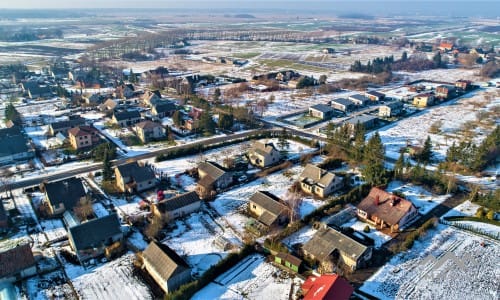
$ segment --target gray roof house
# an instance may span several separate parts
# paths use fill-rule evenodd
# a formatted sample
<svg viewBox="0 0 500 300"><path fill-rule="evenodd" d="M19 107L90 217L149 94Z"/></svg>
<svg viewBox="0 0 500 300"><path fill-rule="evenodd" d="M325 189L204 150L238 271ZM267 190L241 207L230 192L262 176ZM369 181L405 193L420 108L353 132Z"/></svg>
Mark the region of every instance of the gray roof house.
<svg viewBox="0 0 500 300"><path fill-rule="evenodd" d="M331 105L333 108L338 110L344 112L350 111L354 109L355 105L351 100L343 98L336 98L331 101Z"/></svg>
<svg viewBox="0 0 500 300"><path fill-rule="evenodd" d="M139 122L140 122L141 118L140 112L135 110L133 111L128 111L116 112L113 114L112 121L116 124L120 125L121 127L125 127L130 126Z"/></svg>
<svg viewBox="0 0 500 300"><path fill-rule="evenodd" d="M156 178L154 173L152 169L148 166L141 166L136 162L118 166L115 169L115 174L117 186L121 192L138 192L146 190L152 188L156 185Z"/></svg>
<svg viewBox="0 0 500 300"><path fill-rule="evenodd" d="M123 235L119 219L116 213L114 213L103 217L94 219L69 228L68 233L69 242L72 248L76 252L78 259L82 262L103 255L106 248L116 242L122 241Z"/></svg>
<svg viewBox="0 0 500 300"><path fill-rule="evenodd" d="M322 104L318 104L311 106L309 109L309 114L314 117L319 118L323 120L327 120L332 118L334 113L334 111L330 106Z"/></svg>
<svg viewBox="0 0 500 300"><path fill-rule="evenodd" d="M196 192L192 191L167 199L163 200L152 206L152 213L158 216L164 217L168 220L171 220L188 215L194 212L199 210L201 206L201 201Z"/></svg>
<svg viewBox="0 0 500 300"><path fill-rule="evenodd" d="M265 191L259 191L253 194L249 200L248 208L250 213L256 216L258 221L268 227L274 224L282 225L288 221L289 215L289 208L285 204L281 203L281 200L277 197L269 192Z"/></svg>
<svg viewBox="0 0 500 300"><path fill-rule="evenodd" d="M216 191L219 189L223 189L229 186L233 181L232 172L228 171L217 163L209 161L205 161L198 164L198 173L200 179L197 184L196 190L200 198L204 199L208 197L211 193Z"/></svg>
<svg viewBox="0 0 500 300"><path fill-rule="evenodd" d="M143 259L143 264L142 268L146 270L148 273L162 289L167 294L177 290L182 285L190 281L191 279L191 270L188 264L174 251L166 245L153 241L148 246L142 253Z"/></svg>
<svg viewBox="0 0 500 300"><path fill-rule="evenodd" d="M377 119L378 118L370 115L362 114L364 115L359 115L352 118L346 121L352 131L358 123L364 126L365 129L369 129L374 127Z"/></svg>
<svg viewBox="0 0 500 300"><path fill-rule="evenodd" d="M332 173L311 164L307 164L303 171L299 177L301 188L304 192L316 195L323 198L340 189L343 187L343 179L340 177Z"/></svg>
<svg viewBox="0 0 500 300"><path fill-rule="evenodd" d="M370 101L370 99L363 95L359 94L355 94L348 97L348 99L352 101L356 105L360 106L364 106L368 104Z"/></svg>
<svg viewBox="0 0 500 300"><path fill-rule="evenodd" d="M152 115L159 118L163 118L167 116L171 116L177 109L175 102L171 101L159 101L155 103L154 103L152 108L151 111Z"/></svg>
<svg viewBox="0 0 500 300"><path fill-rule="evenodd" d="M5 165L13 163L20 161L26 161L30 159L34 158L34 150L30 147L27 139L21 130L20 126L12 126L14 127L0 129L0 141L2 141L0 144L0 165Z"/></svg>
<svg viewBox="0 0 500 300"><path fill-rule="evenodd" d="M303 245L303 250L305 255L320 262L330 260L332 255L338 254L340 260L353 270L364 266L369 260L372 254L372 250L371 246L367 246L340 232L329 227L318 229L313 238Z"/></svg>
<svg viewBox="0 0 500 300"><path fill-rule="evenodd" d="M87 194L84 187L81 179L74 177L69 178L58 181L46 183L43 184L45 191L45 200L47 204L51 215L58 215L62 214L67 210L72 210L79 200Z"/></svg>
<svg viewBox="0 0 500 300"><path fill-rule="evenodd" d="M273 143L267 143L260 141L255 141L252 146L248 153L248 157L251 164L264 168L275 164L280 161L280 152L276 148Z"/></svg>
<svg viewBox="0 0 500 300"><path fill-rule="evenodd" d="M54 122L50 124L48 129L51 136L55 136L57 133L61 133L66 134L69 129L81 126L86 124L86 120L78 115L79 116L77 116L65 121Z"/></svg>

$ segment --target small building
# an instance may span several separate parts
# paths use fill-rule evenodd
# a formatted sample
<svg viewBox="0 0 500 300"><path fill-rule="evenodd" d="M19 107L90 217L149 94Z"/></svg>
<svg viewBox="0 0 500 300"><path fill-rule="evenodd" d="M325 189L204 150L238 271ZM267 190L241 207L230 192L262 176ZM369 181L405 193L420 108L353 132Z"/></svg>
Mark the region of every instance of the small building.
<svg viewBox="0 0 500 300"><path fill-rule="evenodd" d="M0 129L0 141L2 141L0 144L0 165L5 165L20 162L24 162L34 158L35 157L35 153L28 140L21 130L21 127L17 126L12 126L14 127Z"/></svg>
<svg viewBox="0 0 500 300"><path fill-rule="evenodd" d="M303 171L299 177L301 189L306 193L313 194L317 196L322 198L327 196L343 187L343 179L330 172L327 171L311 164L307 164Z"/></svg>
<svg viewBox="0 0 500 300"><path fill-rule="evenodd" d="M118 101L113 99L108 99L101 104L98 107L100 111L114 111L118 105Z"/></svg>
<svg viewBox="0 0 500 300"><path fill-rule="evenodd" d="M371 100L372 101L379 101L384 100L385 96L386 95L377 91L369 91L365 93L365 96Z"/></svg>
<svg viewBox="0 0 500 300"><path fill-rule="evenodd" d="M330 48L326 47L328 48L323 48L322 51L323 54L331 54L335 53L335 52L334 48Z"/></svg>
<svg viewBox="0 0 500 300"><path fill-rule="evenodd" d="M60 133L66 134L68 130L76 127L85 125L86 124L86 120L85 119L80 117L81 116L77 116L65 121L54 122L48 125L48 132L50 136L54 136Z"/></svg>
<svg viewBox="0 0 500 300"><path fill-rule="evenodd" d="M258 191L251 196L249 200L248 209L250 213L257 217L257 220L268 228L274 225L282 225L288 222L290 213L289 209L285 204L281 203L281 199L277 197L269 192L265 191Z"/></svg>
<svg viewBox="0 0 500 300"><path fill-rule="evenodd" d="M334 110L329 106L322 104L316 104L318 105L311 106L309 109L309 115L323 120L327 120L331 119L334 115Z"/></svg>
<svg viewBox="0 0 500 300"><path fill-rule="evenodd" d="M274 262L287 268L297 273L299 272L299 269L302 263L302 260L290 254L281 252L274 256Z"/></svg>
<svg viewBox="0 0 500 300"><path fill-rule="evenodd" d="M36 263L32 252L30 244L24 243L16 246L7 250L0 250L0 282L6 281L9 282L15 282L34 275L37 273Z"/></svg>
<svg viewBox="0 0 500 300"><path fill-rule="evenodd" d="M152 115L156 117L161 119L165 117L172 116L173 114L177 109L177 107L174 102L170 101L160 101L162 102L158 102L153 105L151 111Z"/></svg>
<svg viewBox="0 0 500 300"><path fill-rule="evenodd" d="M417 107L425 107L430 106L434 104L434 95L431 93L424 93L422 94L416 95L413 100L413 105L415 105Z"/></svg>
<svg viewBox="0 0 500 300"><path fill-rule="evenodd" d="M152 205L152 212L155 216L160 217L164 219L169 221L178 218L186 216L190 214L199 210L201 206L201 201L196 192L192 191L167 199L161 201L157 203Z"/></svg>
<svg viewBox="0 0 500 300"><path fill-rule="evenodd" d="M135 93L135 88L133 84L123 84L119 86L118 86L115 91L115 96L118 98L124 98L128 99L134 97Z"/></svg>
<svg viewBox="0 0 500 300"><path fill-rule="evenodd" d="M162 97L161 92L157 90L155 91L146 91L142 96L142 101L144 104L148 106L152 106L156 103L160 101L161 101Z"/></svg>
<svg viewBox="0 0 500 300"><path fill-rule="evenodd" d="M369 104L371 100L365 96L360 94L355 94L348 97L348 99L352 101L355 105L360 106L365 106Z"/></svg>
<svg viewBox="0 0 500 300"><path fill-rule="evenodd" d="M373 187L366 199L365 197L357 207L357 215L360 219L373 225L381 229L387 227L391 228L391 232L398 232L402 227L411 222L418 216L418 211L412 202L394 195L376 187Z"/></svg>
<svg viewBox="0 0 500 300"><path fill-rule="evenodd" d="M250 163L256 166L263 168L276 164L280 161L280 152L276 148L273 143L267 143L260 141L255 141L252 146L252 147L249 151L248 156Z"/></svg>
<svg viewBox="0 0 500 300"><path fill-rule="evenodd" d="M304 255L312 259L322 262L332 261L333 257L337 259L354 271L367 265L372 256L372 247L364 244L341 232L328 227L324 228L320 228L308 242L303 247Z"/></svg>
<svg viewBox="0 0 500 300"><path fill-rule="evenodd" d="M347 112L352 110L354 109L356 105L351 100L343 98L336 98L338 99L333 99L331 102L331 106L335 109L343 112Z"/></svg>
<svg viewBox="0 0 500 300"><path fill-rule="evenodd" d="M84 262L90 259L98 257L105 254L106 248L117 242L122 242L123 236L119 219L116 213L114 213L106 216L94 219L69 228L68 231L68 237L70 246L75 252L80 262Z"/></svg>
<svg viewBox="0 0 500 300"><path fill-rule="evenodd" d="M135 111L130 111L116 112L113 114L112 121L114 124L118 124L119 126L124 127L131 126L141 121L141 116L139 112L134 110Z"/></svg>
<svg viewBox="0 0 500 300"><path fill-rule="evenodd" d="M374 127L376 123L377 119L376 117L370 115L362 114L364 115L359 115L352 118L346 121L352 131L353 130L355 129L357 124L359 123L361 125L366 129L370 129Z"/></svg>
<svg viewBox="0 0 500 300"><path fill-rule="evenodd" d="M214 162L209 161L205 161L198 164L198 170L199 180L197 184L196 190L200 198L204 199L208 197L213 196L216 192L218 190L226 188L233 183L233 179L232 172L228 172L226 169Z"/></svg>
<svg viewBox="0 0 500 300"><path fill-rule="evenodd" d="M20 84L24 95L28 98L33 99L41 98L45 98L53 96L54 94L49 86L45 85L41 85L37 82L31 81L27 82L24 82Z"/></svg>
<svg viewBox="0 0 500 300"><path fill-rule="evenodd" d="M100 139L98 130L92 127L88 126L81 126L73 128L68 130L68 138L73 149L78 150L85 148L88 148L94 146L100 142Z"/></svg>
<svg viewBox="0 0 500 300"><path fill-rule="evenodd" d="M438 49L444 52L446 52L452 50L454 46L453 43L447 42L441 42L439 46L438 45Z"/></svg>
<svg viewBox="0 0 500 300"><path fill-rule="evenodd" d="M355 289L350 285L348 281L342 278L337 274L324 274L318 277L316 276L309 276L306 281L302 284L301 291L302 289L303 300L349 300Z"/></svg>
<svg viewBox="0 0 500 300"><path fill-rule="evenodd" d="M379 107L379 114L377 114L381 117L391 117L400 115L402 113L404 106L402 102L398 101L395 101Z"/></svg>
<svg viewBox="0 0 500 300"><path fill-rule="evenodd" d="M471 89L472 87L472 82L468 80L462 80L462 79L455 82L455 87L460 90L462 91L466 91Z"/></svg>
<svg viewBox="0 0 500 300"><path fill-rule="evenodd" d="M153 241L147 247L142 254L143 260L143 264L142 268L149 274L165 293L170 293L178 289L182 285L191 281L191 270L188 264L174 251L164 244Z"/></svg>
<svg viewBox="0 0 500 300"><path fill-rule="evenodd" d="M298 80L289 80L287 84L288 88L292 89L296 89L298 84Z"/></svg>
<svg viewBox="0 0 500 300"><path fill-rule="evenodd" d="M437 87L436 88L436 97L442 99L450 99L456 96L456 89L454 86L448 85L441 85Z"/></svg>
<svg viewBox="0 0 500 300"><path fill-rule="evenodd" d="M67 210L72 210L77 205L81 198L87 195L85 188L81 179L76 177L73 177L65 179L46 183L42 183L42 190L45 189L45 202L48 208L48 213L51 215L61 215Z"/></svg>
<svg viewBox="0 0 500 300"><path fill-rule="evenodd" d="M165 131L163 127L158 123L147 120L146 120L135 125L134 129L138 137L143 143L147 143L153 140L157 140L162 138L165 137Z"/></svg>
<svg viewBox="0 0 500 300"><path fill-rule="evenodd" d="M115 167L115 173L116 181L118 189L122 192L130 192L128 193L140 192L152 188L156 185L156 179L155 175L153 171L150 167L146 166L141 166L136 162L135 162Z"/></svg>

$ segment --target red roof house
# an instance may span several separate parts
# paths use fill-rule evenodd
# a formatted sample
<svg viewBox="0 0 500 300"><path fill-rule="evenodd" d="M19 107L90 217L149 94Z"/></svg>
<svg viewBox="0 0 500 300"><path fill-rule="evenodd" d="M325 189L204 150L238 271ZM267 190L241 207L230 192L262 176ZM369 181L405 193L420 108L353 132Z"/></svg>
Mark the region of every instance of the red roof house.
<svg viewBox="0 0 500 300"><path fill-rule="evenodd" d="M314 276L310 276L302 285L302 292L304 296L304 300L345 300L349 299L355 289L350 285L348 281L342 278L336 274L328 274L326 275L322 275L319 277Z"/></svg>

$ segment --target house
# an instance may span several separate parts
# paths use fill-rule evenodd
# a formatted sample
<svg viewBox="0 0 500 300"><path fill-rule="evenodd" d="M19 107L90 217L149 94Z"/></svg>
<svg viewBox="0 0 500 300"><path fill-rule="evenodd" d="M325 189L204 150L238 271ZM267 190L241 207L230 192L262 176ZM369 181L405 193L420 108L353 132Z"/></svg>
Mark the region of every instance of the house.
<svg viewBox="0 0 500 300"><path fill-rule="evenodd" d="M185 120L184 124L184 128L190 131L197 130L199 127L199 120L187 119L189 120Z"/></svg>
<svg viewBox="0 0 500 300"><path fill-rule="evenodd" d="M362 243L350 236L329 227L324 228L320 228L308 242L303 247L304 255L312 259L322 262L330 261L336 257L344 264L354 271L365 266L372 256L372 247Z"/></svg>
<svg viewBox="0 0 500 300"><path fill-rule="evenodd" d="M391 117L399 115L403 110L404 106L402 102L398 101L395 101L379 107L379 114L377 114L381 117Z"/></svg>
<svg viewBox="0 0 500 300"><path fill-rule="evenodd" d="M147 143L153 140L157 140L163 138L165 135L165 131L163 127L158 123L147 120L146 120L135 125L134 129L138 137L143 143Z"/></svg>
<svg viewBox="0 0 500 300"><path fill-rule="evenodd" d="M370 129L374 127L376 123L377 119L376 117L369 115L363 114L354 117L346 121L352 131L356 128L356 126L358 123L364 127L366 129Z"/></svg>
<svg viewBox="0 0 500 300"><path fill-rule="evenodd" d="M302 260L288 253L283 253L281 252L274 256L274 262L287 268L293 271L298 273L299 271L300 265L302 264Z"/></svg>
<svg viewBox="0 0 500 300"><path fill-rule="evenodd" d="M348 97L348 99L352 101L355 105L360 106L364 106L369 104L371 100L365 96L360 94L355 94Z"/></svg>
<svg viewBox="0 0 500 300"><path fill-rule="evenodd" d="M365 197L357 207L357 216L361 219L381 229L388 226L392 232L396 232L404 226L414 220L418 216L418 211L412 202L394 195L374 186L366 198Z"/></svg>
<svg viewBox="0 0 500 300"><path fill-rule="evenodd" d="M27 161L35 157L35 153L30 145L28 140L21 130L21 127L17 126L12 126L14 127L0 129L0 141L2 141L0 144L0 165L5 165L14 163Z"/></svg>
<svg viewBox="0 0 500 300"><path fill-rule="evenodd" d="M63 214L67 210L72 210L82 197L85 197L87 193L80 178L72 177L63 180L45 183L42 183L42 186L45 191L45 202L48 207L48 211L50 215L58 215Z"/></svg>
<svg viewBox="0 0 500 300"><path fill-rule="evenodd" d="M98 106L99 110L102 111L111 111L115 110L115 109L118 105L118 101L116 100L111 99L107 99L107 100Z"/></svg>
<svg viewBox="0 0 500 300"><path fill-rule="evenodd" d="M340 189L343 187L343 179L330 172L308 163L299 177L300 185L302 190L307 193L316 195L323 198Z"/></svg>
<svg viewBox="0 0 500 300"><path fill-rule="evenodd" d="M459 80L455 82L455 87L460 90L462 91L466 91L472 88L472 82L468 80Z"/></svg>
<svg viewBox="0 0 500 300"><path fill-rule="evenodd" d="M331 105L333 108L343 112L347 112L352 110L355 108L355 104L351 101L347 99L343 98L336 98L338 99L334 99L331 101Z"/></svg>
<svg viewBox="0 0 500 300"><path fill-rule="evenodd" d="M32 252L30 244L26 243L18 244L14 247L6 250L0 250L0 282L6 281L9 282L15 282L34 275L37 273L36 263Z"/></svg>
<svg viewBox="0 0 500 300"><path fill-rule="evenodd" d="M151 106L160 101L161 101L162 97L161 92L157 90L155 91L146 91L142 96L142 102L148 106Z"/></svg>
<svg viewBox="0 0 500 300"><path fill-rule="evenodd" d="M128 99L134 97L135 93L135 87L132 85L134 84L122 84L116 88L115 93L116 98L124 98Z"/></svg>
<svg viewBox="0 0 500 300"><path fill-rule="evenodd" d="M442 99L448 99L452 98L456 96L456 89L454 86L448 85L438 85L440 86L436 87L436 97Z"/></svg>
<svg viewBox="0 0 500 300"><path fill-rule="evenodd" d="M112 122L119 125L119 126L124 127L131 126L139 122L140 122L141 118L140 112L135 110L133 111L128 111L116 112L114 113L112 118Z"/></svg>
<svg viewBox="0 0 500 300"><path fill-rule="evenodd" d="M173 114L177 109L176 104L172 101L163 101L153 104L151 111L152 115L156 117L161 119L168 116L172 116Z"/></svg>
<svg viewBox="0 0 500 300"><path fill-rule="evenodd" d="M309 109L309 115L323 120L327 120L331 119L334 115L334 110L330 107L326 105L322 104L316 104L318 105L311 106Z"/></svg>
<svg viewBox="0 0 500 300"><path fill-rule="evenodd" d="M301 291L302 289L303 300L349 300L355 289L350 285L348 281L342 278L337 274L324 274L318 277L316 276L309 276L306 281L302 284Z"/></svg>
<svg viewBox="0 0 500 300"><path fill-rule="evenodd" d="M289 80L287 84L288 88L295 89L296 89L298 84L298 80Z"/></svg>
<svg viewBox="0 0 500 300"><path fill-rule="evenodd" d="M123 236L119 219L116 213L113 213L106 216L94 219L69 228L68 231L68 237L70 246L75 252L80 262L84 262L90 259L98 257L104 254L107 248L117 242L122 242Z"/></svg>
<svg viewBox="0 0 500 300"><path fill-rule="evenodd" d="M384 100L385 96L386 95L377 91L369 91L365 93L365 96L371 100L372 101L379 101Z"/></svg>
<svg viewBox="0 0 500 300"><path fill-rule="evenodd" d="M166 245L153 241L148 246L142 253L143 260L143 264L142 268L149 274L165 293L170 293L178 289L182 285L191 281L191 270L187 263L176 253Z"/></svg>
<svg viewBox="0 0 500 300"><path fill-rule="evenodd" d="M177 218L186 216L190 214L199 210L201 206L201 201L196 192L192 191L161 201L157 203L152 206L152 212L155 216L163 218L165 220L173 220Z"/></svg>
<svg viewBox="0 0 500 300"><path fill-rule="evenodd" d="M8 223L9 221L8 216L6 211L2 200L0 200L0 232L5 230L8 229L9 224Z"/></svg>
<svg viewBox="0 0 500 300"><path fill-rule="evenodd" d="M140 192L152 188L156 185L156 178L154 173L152 169L148 166L141 166L136 162L135 162L115 167L115 176L118 189L122 192L130 192L128 193Z"/></svg>
<svg viewBox="0 0 500 300"><path fill-rule="evenodd" d="M334 48L323 48L322 51L323 54L331 54L335 53L335 52Z"/></svg>
<svg viewBox="0 0 500 300"><path fill-rule="evenodd" d="M452 50L454 46L453 43L447 42L441 42L439 46L438 45L438 49L442 51L442 52L446 52Z"/></svg>
<svg viewBox="0 0 500 300"><path fill-rule="evenodd" d="M250 197L248 206L248 210L252 215L256 216L258 221L264 225L269 228L273 225L282 225L288 222L290 213L289 209L285 204L281 203L281 199L277 197L269 192L265 191L258 191Z"/></svg>
<svg viewBox="0 0 500 300"><path fill-rule="evenodd" d="M68 130L74 128L78 126L82 126L86 124L86 120L78 115L76 116L70 117L69 120L50 123L48 127L48 132L50 136L54 136L60 133L66 134Z"/></svg>
<svg viewBox="0 0 500 300"><path fill-rule="evenodd" d="M99 143L100 139L98 130L93 127L87 126L78 126L80 127L71 128L68 132L68 138L73 149L78 150L85 148L91 147Z"/></svg>
<svg viewBox="0 0 500 300"><path fill-rule="evenodd" d="M233 180L232 172L229 172L215 162L206 161L198 164L198 174L200 179L197 184L196 190L199 196L203 199L215 193L217 190L225 188L232 184Z"/></svg>
<svg viewBox="0 0 500 300"><path fill-rule="evenodd" d="M430 106L434 104L434 95L431 93L424 93L422 94L416 95L413 100L413 105L415 105L417 107L425 107Z"/></svg>
<svg viewBox="0 0 500 300"><path fill-rule="evenodd" d="M276 148L273 143L267 143L260 141L255 141L252 146L248 153L248 157L250 161L250 163L256 166L263 168L276 164L280 161L280 152Z"/></svg>
<svg viewBox="0 0 500 300"><path fill-rule="evenodd" d="M36 82L30 81L28 82L24 82L20 84L24 95L28 98L33 99L50 97L54 94L53 93L50 87L45 85L43 86Z"/></svg>

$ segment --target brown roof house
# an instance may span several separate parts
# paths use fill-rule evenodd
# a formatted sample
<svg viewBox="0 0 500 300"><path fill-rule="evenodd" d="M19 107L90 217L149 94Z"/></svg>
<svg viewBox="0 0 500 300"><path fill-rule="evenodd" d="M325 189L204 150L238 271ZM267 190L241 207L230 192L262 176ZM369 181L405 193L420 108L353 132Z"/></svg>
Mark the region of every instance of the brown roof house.
<svg viewBox="0 0 500 300"><path fill-rule="evenodd" d="M456 96L456 90L455 86L447 85L441 85L437 87L436 88L436 97L440 99L448 99L452 98Z"/></svg>
<svg viewBox="0 0 500 300"><path fill-rule="evenodd" d="M299 177L301 189L307 193L316 195L323 198L340 189L343 187L343 179L330 172L329 172L311 164L307 164L305 168Z"/></svg>
<svg viewBox="0 0 500 300"><path fill-rule="evenodd" d="M63 214L67 210L72 210L82 197L85 197L87 193L80 178L73 177L58 181L46 183L42 184L45 191L45 202L48 207L49 214L54 215L58 215Z"/></svg>
<svg viewBox="0 0 500 300"><path fill-rule="evenodd" d="M369 194L357 207L357 216L361 219L380 228L389 227L392 232L396 232L406 225L413 221L418 215L418 209L409 201L387 192L379 188L375 187L371 189Z"/></svg>
<svg viewBox="0 0 500 300"><path fill-rule="evenodd" d="M156 179L155 175L153 171L150 167L146 166L141 166L136 162L135 162L115 167L115 172L116 182L118 189L122 192L127 192L131 193L136 192L140 192L152 188L156 185Z"/></svg>
<svg viewBox="0 0 500 300"><path fill-rule="evenodd" d="M148 247L142 252L143 260L143 264L142 268L148 272L148 273L162 289L167 294L177 290L182 285L191 281L191 270L187 263L174 251L166 245L154 241L150 243Z"/></svg>
<svg viewBox="0 0 500 300"><path fill-rule="evenodd" d="M80 126L68 130L68 137L71 145L73 149L77 150L94 146L100 142L100 138L99 135L98 130L92 127L88 126Z"/></svg>
<svg viewBox="0 0 500 300"><path fill-rule="evenodd" d="M348 266L351 270L355 270L365 266L372 256L372 248L348 236L343 233L329 227L325 227L319 229L311 239L303 247L304 255L320 262L330 261L336 257L343 263Z"/></svg>
<svg viewBox="0 0 500 300"><path fill-rule="evenodd" d="M61 121L50 123L48 127L48 131L49 135L54 136L58 133L65 133L70 129L80 126L85 125L87 121L83 118L79 116L75 116L65 121Z"/></svg>
<svg viewBox="0 0 500 300"><path fill-rule="evenodd" d="M280 158L280 152L276 148L273 143L267 143L260 141L255 141L252 147L249 151L248 156L250 163L256 166L264 168L275 164L279 162Z"/></svg>
<svg viewBox="0 0 500 300"><path fill-rule="evenodd" d="M26 244L18 245L13 248L0 252L0 282L4 281L13 282L21 280L24 278L35 275L37 271L34 257L29 243L24 243Z"/></svg>
<svg viewBox="0 0 500 300"><path fill-rule="evenodd" d="M214 162L206 161L198 164L198 168L199 180L197 184L196 190L201 199L205 199L209 197L214 195L218 190L223 189L227 187L232 184L233 180L232 172L227 171L226 169Z"/></svg>
<svg viewBox="0 0 500 300"><path fill-rule="evenodd" d="M431 93L423 93L425 94L420 94L414 97L413 101L413 105L414 105L417 107L425 107L430 106L434 104L434 95Z"/></svg>
<svg viewBox="0 0 500 300"><path fill-rule="evenodd" d="M167 220L171 220L188 215L199 210L201 206L201 201L196 192L192 191L167 199L161 201L157 203L152 206L152 213L157 216Z"/></svg>
<svg viewBox="0 0 500 300"><path fill-rule="evenodd" d="M138 123L134 126L134 129L138 138L144 143L147 143L153 140L157 140L163 138L165 135L165 131L163 127L158 123L147 120L142 122Z"/></svg>
<svg viewBox="0 0 500 300"><path fill-rule="evenodd" d="M288 222L290 210L286 205L282 203L280 198L277 197L269 192L265 191L258 191L250 197L248 207L249 212L253 215L257 217L257 220L268 228L274 225L282 225Z"/></svg>

